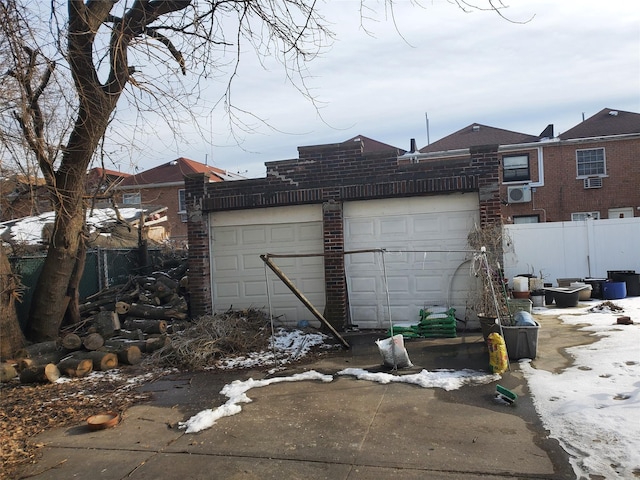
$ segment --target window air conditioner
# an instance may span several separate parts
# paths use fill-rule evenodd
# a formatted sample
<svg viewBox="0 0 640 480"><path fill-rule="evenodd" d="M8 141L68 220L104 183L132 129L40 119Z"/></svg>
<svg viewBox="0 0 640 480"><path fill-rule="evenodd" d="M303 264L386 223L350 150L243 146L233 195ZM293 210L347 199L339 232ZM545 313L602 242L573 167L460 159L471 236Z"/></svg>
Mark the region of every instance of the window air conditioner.
<svg viewBox="0 0 640 480"><path fill-rule="evenodd" d="M584 179L584 189L587 189L602 188L602 177L589 177Z"/></svg>
<svg viewBox="0 0 640 480"><path fill-rule="evenodd" d="M508 187L507 191L508 199L508 203L523 203L531 201L531 187L528 185L523 185L519 186L514 186Z"/></svg>

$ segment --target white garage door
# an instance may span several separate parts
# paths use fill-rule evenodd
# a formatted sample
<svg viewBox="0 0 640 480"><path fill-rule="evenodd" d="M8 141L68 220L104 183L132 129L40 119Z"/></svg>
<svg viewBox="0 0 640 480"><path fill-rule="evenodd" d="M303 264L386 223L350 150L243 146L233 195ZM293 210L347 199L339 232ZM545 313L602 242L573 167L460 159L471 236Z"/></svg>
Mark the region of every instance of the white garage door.
<svg viewBox="0 0 640 480"><path fill-rule="evenodd" d="M212 284L214 311L224 311L230 308L239 309L252 307L266 310L268 303L267 293L270 294L273 313L281 323L294 324L303 319L313 320L313 316L280 280L269 270L265 277L265 264L260 258L261 254L323 253L322 214L320 205L293 206L228 212L215 212L210 214ZM323 257L302 257L298 258L278 258L272 259L321 313L325 304L324 275ZM268 293L266 279L270 282Z"/></svg>
<svg viewBox="0 0 640 480"><path fill-rule="evenodd" d="M362 328L387 328L389 324L389 304L392 321L417 323L420 309L427 305L443 305L455 307L457 318L463 318L470 276L467 259L467 235L479 220L479 204L477 194L454 194L440 196L348 202L344 206L345 250L386 249L385 253L361 253L345 255L351 322ZM386 274L389 296L388 304L384 270Z"/></svg>

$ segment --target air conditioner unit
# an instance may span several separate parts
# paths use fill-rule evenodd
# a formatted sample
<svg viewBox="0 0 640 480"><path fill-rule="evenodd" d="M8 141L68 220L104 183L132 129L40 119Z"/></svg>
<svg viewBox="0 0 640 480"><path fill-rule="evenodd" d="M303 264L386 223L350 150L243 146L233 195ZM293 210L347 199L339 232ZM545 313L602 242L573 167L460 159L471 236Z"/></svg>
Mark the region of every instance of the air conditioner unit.
<svg viewBox="0 0 640 480"><path fill-rule="evenodd" d="M508 203L523 203L531 201L531 187L528 185L522 185L518 186L514 186L508 187L507 191L508 199Z"/></svg>
<svg viewBox="0 0 640 480"><path fill-rule="evenodd" d="M587 189L602 188L602 177L589 177L584 179L584 189Z"/></svg>

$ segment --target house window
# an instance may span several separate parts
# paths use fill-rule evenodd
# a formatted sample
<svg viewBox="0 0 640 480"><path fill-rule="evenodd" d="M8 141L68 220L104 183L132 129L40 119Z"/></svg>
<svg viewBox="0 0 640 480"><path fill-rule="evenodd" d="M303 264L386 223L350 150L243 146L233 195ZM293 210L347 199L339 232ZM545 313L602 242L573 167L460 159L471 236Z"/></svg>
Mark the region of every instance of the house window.
<svg viewBox="0 0 640 480"><path fill-rule="evenodd" d="M527 155L519 155L515 156L503 156L503 182L524 181L530 181L529 156Z"/></svg>
<svg viewBox="0 0 640 480"><path fill-rule="evenodd" d="M182 222L186 222L187 221L186 200L185 189L179 189L178 192L178 213Z"/></svg>
<svg viewBox="0 0 640 480"><path fill-rule="evenodd" d="M592 149L576 150L577 168L577 173L578 177L597 175L605 175L606 170L605 159L605 153L604 148Z"/></svg>
<svg viewBox="0 0 640 480"><path fill-rule="evenodd" d="M139 192L135 193L124 193L122 203L126 205L140 205L141 203L141 196Z"/></svg>
<svg viewBox="0 0 640 480"><path fill-rule="evenodd" d="M590 212L575 212L571 214L571 220L574 221L583 221L589 219L593 219L597 220L600 219L600 213L597 211L594 211Z"/></svg>
<svg viewBox="0 0 640 480"><path fill-rule="evenodd" d="M524 224L535 223L539 223L539 215L527 215L525 216L514 216L513 219L513 223L516 224Z"/></svg>

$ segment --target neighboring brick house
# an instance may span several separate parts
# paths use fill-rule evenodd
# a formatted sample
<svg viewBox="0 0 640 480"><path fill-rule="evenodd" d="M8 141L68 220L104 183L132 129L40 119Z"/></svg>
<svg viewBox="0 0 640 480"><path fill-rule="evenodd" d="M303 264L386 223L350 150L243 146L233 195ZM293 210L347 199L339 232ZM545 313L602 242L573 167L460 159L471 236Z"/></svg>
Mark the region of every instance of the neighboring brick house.
<svg viewBox="0 0 640 480"><path fill-rule="evenodd" d="M185 176L196 174L206 174L211 182L220 182L241 179L242 177L210 165L206 165L184 157L180 157L169 162L125 178L116 188L116 200L120 206L159 205L167 207L167 212L169 235L171 241L180 244L186 244L187 237L185 193Z"/></svg>
<svg viewBox="0 0 640 480"><path fill-rule="evenodd" d="M640 114L606 108L555 138L551 124L537 137L475 124L469 126L423 148L413 161L418 162L445 161L468 156L468 146L481 144L495 144L499 146L502 212L504 221L510 223L527 223L581 220L589 216L598 219L640 216L640 194Z"/></svg>
<svg viewBox="0 0 640 480"><path fill-rule="evenodd" d="M51 210L50 196L45 184L45 180L41 178L29 177L19 174L13 174L0 179L0 221L7 221L15 219L38 214Z"/></svg>
<svg viewBox="0 0 640 480"><path fill-rule="evenodd" d="M363 328L385 328L390 320L416 321L420 307L437 304L455 306L463 319L469 283L467 235L476 226L500 222L499 164L496 147L471 147L465 156L452 160L415 163L411 160L415 154L360 136L341 143L297 148L300 158L266 163L266 178L212 184L209 175L200 173L186 177L186 200L188 213L190 290L192 313L198 315L231 308L272 307L275 317L286 323L314 319L279 280L268 274L260 255L269 254L301 291L337 329L354 323Z"/></svg>

